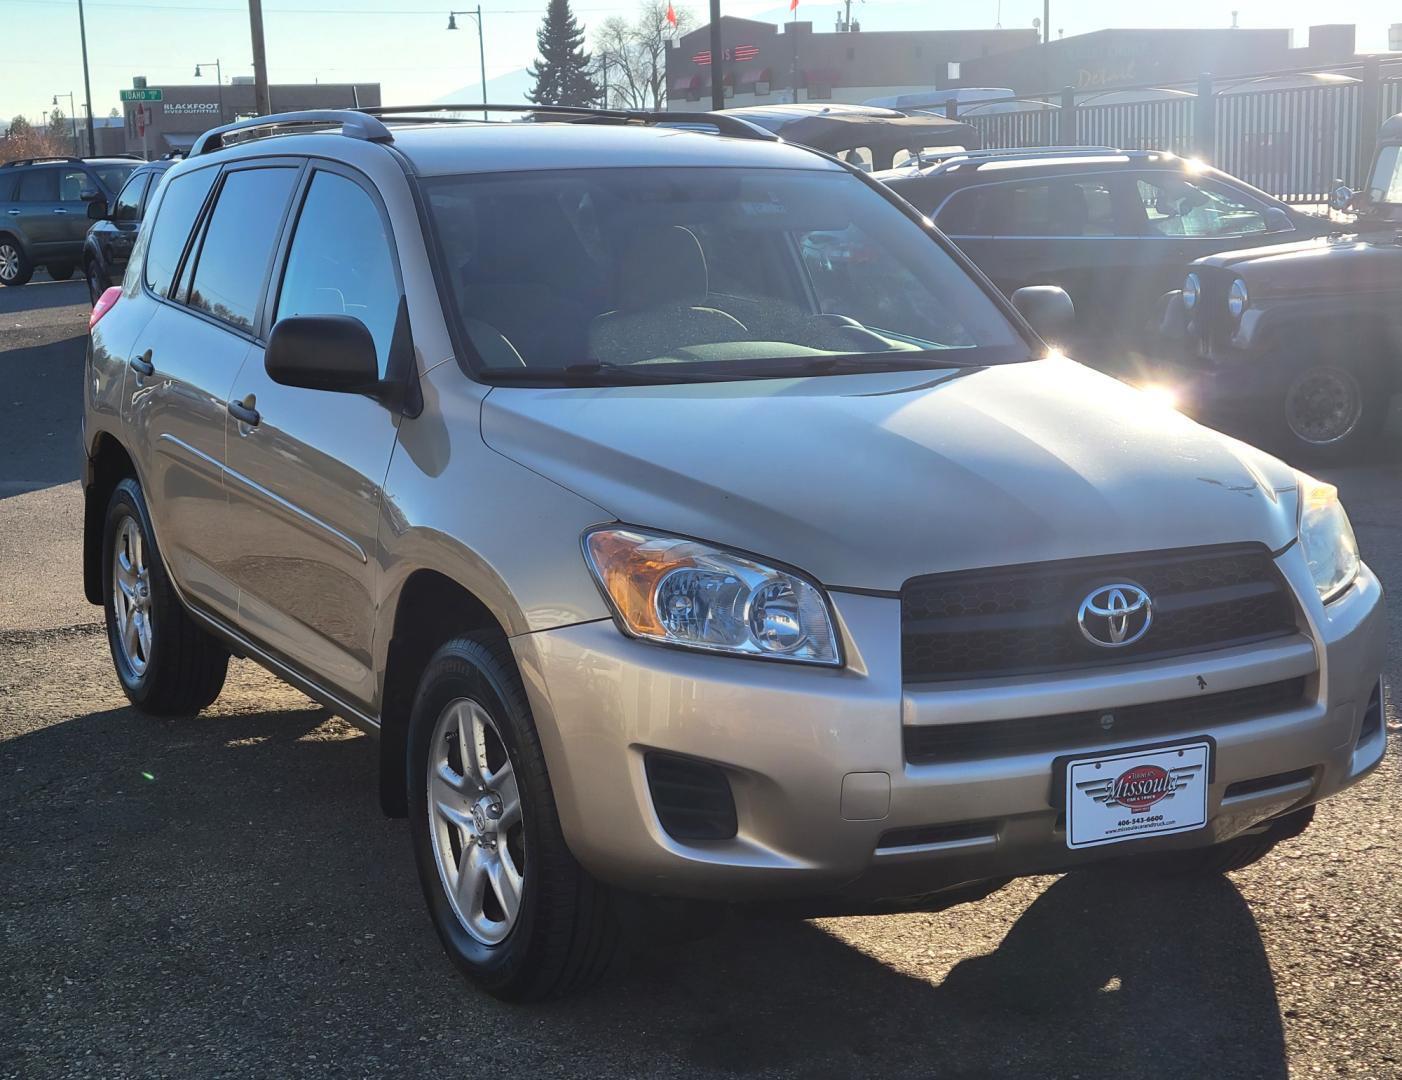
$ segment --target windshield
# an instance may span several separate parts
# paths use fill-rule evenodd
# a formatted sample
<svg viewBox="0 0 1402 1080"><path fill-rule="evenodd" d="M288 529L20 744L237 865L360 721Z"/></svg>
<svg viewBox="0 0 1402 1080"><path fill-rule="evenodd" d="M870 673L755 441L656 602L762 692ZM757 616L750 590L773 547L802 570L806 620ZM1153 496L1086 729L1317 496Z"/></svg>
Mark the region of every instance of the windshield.
<svg viewBox="0 0 1402 1080"><path fill-rule="evenodd" d="M1031 350L1001 311L950 255L885 198L844 172L715 168L633 168L431 178L424 182L460 324L489 375L523 373L539 381L578 372L651 381L974 365L1030 359Z"/></svg>
<svg viewBox="0 0 1402 1080"><path fill-rule="evenodd" d="M1390 145L1381 148L1367 191L1367 202L1373 204L1385 203L1390 204L1402 204L1402 148L1396 145Z"/></svg>
<svg viewBox="0 0 1402 1080"><path fill-rule="evenodd" d="M129 176L141 162L134 161L130 164L106 164L91 166L92 171L96 173L104 186L111 192L119 192Z"/></svg>

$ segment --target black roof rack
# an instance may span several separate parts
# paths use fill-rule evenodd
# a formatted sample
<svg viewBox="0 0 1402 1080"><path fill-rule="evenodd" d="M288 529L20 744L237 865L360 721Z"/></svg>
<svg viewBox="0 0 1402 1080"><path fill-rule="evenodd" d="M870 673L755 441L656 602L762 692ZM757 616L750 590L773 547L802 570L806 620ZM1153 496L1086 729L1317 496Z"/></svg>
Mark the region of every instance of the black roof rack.
<svg viewBox="0 0 1402 1080"><path fill-rule="evenodd" d="M450 103L444 104L365 107L361 112L392 120L409 120L483 122L475 116L443 117L442 113L515 113L550 119L560 118L566 122L610 124L639 124L701 130L711 129L721 135L767 141L779 141L777 136L749 120L723 113L601 108L573 106L515 104Z"/></svg>
<svg viewBox="0 0 1402 1080"><path fill-rule="evenodd" d="M339 127L341 134L371 142L390 142L393 138L388 128L375 117L361 111L352 109L315 109L266 115L239 121L211 129L202 134L191 147L188 156L192 158L221 148L228 144L228 136L260 137L294 133L297 129Z"/></svg>
<svg viewBox="0 0 1402 1080"><path fill-rule="evenodd" d="M585 107L514 104L451 103L445 104L378 106L358 109L327 109L307 110L256 117L217 127L199 136L186 156L196 157L246 139L292 134L300 130L338 128L341 134L371 142L393 142L393 135L386 123L483 122L476 117L444 115L455 113L519 113L535 119L558 120L571 123L638 124L713 131L724 136L775 142L779 137L751 122L721 113L598 109Z"/></svg>
<svg viewBox="0 0 1402 1080"><path fill-rule="evenodd" d="M82 163L84 159L70 156L53 155L18 159L14 159L0 164L0 168L20 166L27 166L37 164L66 163Z"/></svg>
<svg viewBox="0 0 1402 1080"><path fill-rule="evenodd" d="M998 149L964 151L942 157L937 163L920 171L921 176L932 177L963 168L976 170L985 165L1011 164L1021 162L1033 163L1046 158L1093 158L1111 156L1124 158L1128 161L1142 161L1147 158L1176 156L1167 151L1134 149L1128 150L1105 146L1049 146L1045 147L1018 147Z"/></svg>

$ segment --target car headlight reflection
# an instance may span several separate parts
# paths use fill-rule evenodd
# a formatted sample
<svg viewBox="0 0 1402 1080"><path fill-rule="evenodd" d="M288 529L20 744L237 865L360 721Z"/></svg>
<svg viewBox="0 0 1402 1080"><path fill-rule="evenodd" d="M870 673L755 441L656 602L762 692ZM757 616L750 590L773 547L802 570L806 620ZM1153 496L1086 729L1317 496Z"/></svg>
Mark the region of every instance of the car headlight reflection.
<svg viewBox="0 0 1402 1080"><path fill-rule="evenodd" d="M1235 319L1239 320L1249 304L1249 295L1245 280L1238 278L1233 281L1229 290L1227 304L1230 315Z"/></svg>
<svg viewBox="0 0 1402 1080"><path fill-rule="evenodd" d="M591 531L583 538L587 560L622 629L633 637L712 652L827 665L839 665L841 657L827 599L818 586L801 576L695 540L626 528L610 527Z"/></svg>
<svg viewBox="0 0 1402 1080"><path fill-rule="evenodd" d="M1201 293L1201 282L1199 276L1196 272L1191 272L1186 276L1181 292L1183 307L1191 312L1197 306Z"/></svg>
<svg viewBox="0 0 1402 1080"><path fill-rule="evenodd" d="M1354 532L1334 486L1300 473L1300 507L1299 538L1316 588L1322 600L1327 603L1341 595L1356 580L1361 564Z"/></svg>

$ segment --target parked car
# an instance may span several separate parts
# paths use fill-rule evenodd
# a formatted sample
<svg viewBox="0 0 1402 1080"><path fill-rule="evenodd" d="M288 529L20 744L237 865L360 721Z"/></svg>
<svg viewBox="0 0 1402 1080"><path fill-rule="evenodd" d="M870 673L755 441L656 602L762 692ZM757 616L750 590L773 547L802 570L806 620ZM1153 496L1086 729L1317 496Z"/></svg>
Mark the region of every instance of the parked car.
<svg viewBox="0 0 1402 1080"><path fill-rule="evenodd" d="M105 198L95 198L88 203L87 215L91 223L87 231L83 246L82 264L91 299L94 305L105 290L121 280L147 204L159 185L159 180L174 162L175 158L167 157L156 161L142 164L132 171L110 205Z"/></svg>
<svg viewBox="0 0 1402 1080"><path fill-rule="evenodd" d="M28 282L37 267L43 267L56 280L70 279L82 256L83 242L89 224L87 204L97 198L112 200L139 162L128 158L63 158L18 159L0 164L0 284L17 287Z"/></svg>
<svg viewBox="0 0 1402 1080"><path fill-rule="evenodd" d="M1183 363L1165 373L1188 406L1222 424L1259 434L1287 455L1318 461L1345 461L1373 448L1384 429L1391 398L1402 386L1402 117L1401 113L1383 124L1368 185L1362 192L1340 192L1335 208L1355 211L1356 219L1345 231L1301 242L1225 252L1193 263L1182 287L1166 299L1161 331Z"/></svg>
<svg viewBox="0 0 1402 1080"><path fill-rule="evenodd" d="M882 177L901 195L926 214L1007 294L1029 284L1055 284L1066 290L1075 303L1078 320L1063 342L1078 359L1119 370L1151 340L1162 295L1180 285L1190 261L1224 250L1325 235L1331 227L1326 219L1303 213L1224 173L1169 153L1076 146L985 151L950 157L931 167Z"/></svg>
<svg viewBox="0 0 1402 1080"><path fill-rule="evenodd" d="M865 171L880 171L915 164L924 158L982 146L980 134L972 125L927 113L910 114L892 109L842 104L797 103L739 107L725 110L726 116L742 119L791 142L829 153Z"/></svg>
<svg viewBox="0 0 1402 1080"><path fill-rule="evenodd" d="M1333 489L1047 349L1018 311L1052 327L1068 303L1056 288L1003 296L918 212L857 169L719 117L713 133L673 129L677 114L562 113L587 122L428 123L422 115L327 110L257 118L207 132L167 175L140 230L126 279L93 309L84 393L84 590L104 611L114 670L129 701L152 715L192 714L218 697L230 653L251 658L379 738L380 798L387 812L405 815L432 923L452 961L495 995L519 999L566 992L592 979L652 905L763 902L801 912L931 910L986 893L1009 878L1124 858L1163 872L1215 872L1245 865L1308 825L1314 803L1352 785L1382 759L1382 598ZM863 257L832 258L831 232Z"/></svg>

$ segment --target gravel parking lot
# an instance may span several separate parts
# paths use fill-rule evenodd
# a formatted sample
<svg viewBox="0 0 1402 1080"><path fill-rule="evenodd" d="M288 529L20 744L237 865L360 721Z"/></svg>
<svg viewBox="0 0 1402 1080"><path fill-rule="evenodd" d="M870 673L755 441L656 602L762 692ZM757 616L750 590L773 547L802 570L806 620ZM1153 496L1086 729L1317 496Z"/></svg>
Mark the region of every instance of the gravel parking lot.
<svg viewBox="0 0 1402 1080"><path fill-rule="evenodd" d="M464 984L441 953L418 894L404 823L379 815L372 741L247 662L235 662L222 699L197 720L154 722L127 709L110 666L98 611L80 596L77 425L87 304L83 284L44 281L0 293L0 581L0 1077L494 1075L899 1077L1402 1077L1402 837L1397 748L1374 777L1323 808L1308 833L1232 879L1147 882L1105 872L1018 881L981 903L937 914L795 922L735 921L716 938L652 949L585 998L530 1008L504 1006ZM1336 472L1367 558L1389 587L1402 590L1402 465L1385 462ZM1396 726L1402 619L1391 607L1388 722Z"/></svg>

